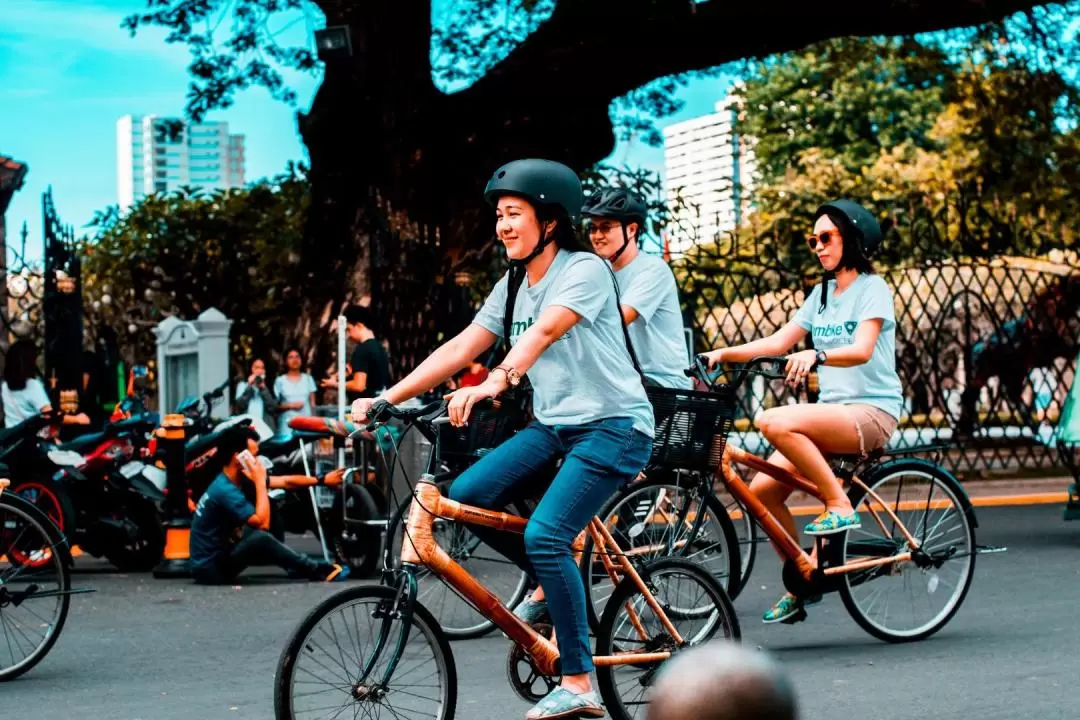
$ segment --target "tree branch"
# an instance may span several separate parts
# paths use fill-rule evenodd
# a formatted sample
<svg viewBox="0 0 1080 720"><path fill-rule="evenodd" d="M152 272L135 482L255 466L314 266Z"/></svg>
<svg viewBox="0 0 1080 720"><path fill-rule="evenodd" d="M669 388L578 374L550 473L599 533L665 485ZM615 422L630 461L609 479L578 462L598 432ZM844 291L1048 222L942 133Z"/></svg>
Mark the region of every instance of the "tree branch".
<svg viewBox="0 0 1080 720"><path fill-rule="evenodd" d="M745 4L711 0L697 5L688 0L562 0L551 17L506 58L466 92L490 98L511 86L532 86L542 98L544 91L574 97L603 95L607 100L615 99L656 78L674 73L709 68L743 58L760 57L792 50L829 38L841 36L906 35L993 22L1042 4L1033 0L893 0L889 4L844 0L823 6L799 0L762 0ZM657 41L646 46L638 45L645 36Z"/></svg>

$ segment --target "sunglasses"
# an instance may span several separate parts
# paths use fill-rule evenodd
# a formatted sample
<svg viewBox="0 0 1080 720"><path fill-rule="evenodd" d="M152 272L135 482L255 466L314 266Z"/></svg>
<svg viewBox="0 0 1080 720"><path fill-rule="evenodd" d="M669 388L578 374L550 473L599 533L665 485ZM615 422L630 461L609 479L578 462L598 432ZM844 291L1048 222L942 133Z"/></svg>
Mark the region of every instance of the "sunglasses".
<svg viewBox="0 0 1080 720"><path fill-rule="evenodd" d="M838 238L840 234L838 230L826 230L814 235L807 236L807 244L811 250L815 250L820 242L823 249L830 245L834 238Z"/></svg>
<svg viewBox="0 0 1080 720"><path fill-rule="evenodd" d="M615 228L620 227L619 223L609 221L593 222L587 222L585 224L585 230L587 234L599 233L600 234L606 234L610 232Z"/></svg>

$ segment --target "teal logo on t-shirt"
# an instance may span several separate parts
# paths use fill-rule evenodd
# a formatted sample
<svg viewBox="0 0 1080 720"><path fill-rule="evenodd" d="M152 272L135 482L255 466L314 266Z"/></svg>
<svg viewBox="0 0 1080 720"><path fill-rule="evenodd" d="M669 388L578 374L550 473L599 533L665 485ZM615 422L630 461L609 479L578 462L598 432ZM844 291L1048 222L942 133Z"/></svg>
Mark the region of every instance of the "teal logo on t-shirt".
<svg viewBox="0 0 1080 720"><path fill-rule="evenodd" d="M511 325L511 341L515 341L535 324L535 320L530 316L526 321L514 321ZM570 336L569 331L555 341L569 340Z"/></svg>
<svg viewBox="0 0 1080 720"><path fill-rule="evenodd" d="M511 338L515 339L526 332L534 323L534 319L530 317L525 321L516 321L512 322L511 331Z"/></svg>
<svg viewBox="0 0 1080 720"><path fill-rule="evenodd" d="M819 325L813 326L813 338L827 338L836 337L844 334L851 335L858 323L849 322L832 324Z"/></svg>

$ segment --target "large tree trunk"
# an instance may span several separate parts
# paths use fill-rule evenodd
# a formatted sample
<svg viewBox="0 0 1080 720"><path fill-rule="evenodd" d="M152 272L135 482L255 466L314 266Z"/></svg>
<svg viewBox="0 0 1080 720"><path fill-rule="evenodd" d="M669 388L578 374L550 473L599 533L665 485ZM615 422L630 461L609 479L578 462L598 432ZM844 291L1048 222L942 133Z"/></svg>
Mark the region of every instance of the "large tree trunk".
<svg viewBox="0 0 1080 720"><path fill-rule="evenodd" d="M583 171L611 153L615 140L608 113L611 101L659 76L785 51L838 35L908 34L996 20L1035 4L1029 0L899 0L885 5L845 0L824 5L788 0L745 3L638 0L563 0L549 19L487 75L465 90L447 96L433 87L430 64L430 3L425 0L372 0L356 4L319 0L329 25L350 26L354 56L348 61L329 63L310 112L300 117L300 130L311 157L312 200L305 260L311 282L308 311L319 316L327 304L370 293L392 347L405 351L403 334L420 328L420 340L408 343L408 355L422 354L469 316L464 292L449 281L454 270L485 265L493 234L490 213L480 197L488 177L500 164L519 157L546 157ZM371 268L369 283L355 282L357 268ZM397 355L399 370L415 361Z"/></svg>

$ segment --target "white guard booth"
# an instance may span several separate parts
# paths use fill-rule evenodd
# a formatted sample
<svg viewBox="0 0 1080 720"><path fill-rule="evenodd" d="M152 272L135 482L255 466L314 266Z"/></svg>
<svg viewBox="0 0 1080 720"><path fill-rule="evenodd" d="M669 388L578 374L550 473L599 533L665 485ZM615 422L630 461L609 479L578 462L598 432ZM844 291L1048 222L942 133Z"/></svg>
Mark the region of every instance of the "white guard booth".
<svg viewBox="0 0 1080 720"><path fill-rule="evenodd" d="M181 400L188 396L198 397L222 384L230 377L229 354L229 332L232 322L215 308L209 308L192 321L185 321L175 317L166 318L153 329L156 338L159 397L159 411L162 417L174 411ZM217 420L230 416L232 386L225 395L213 404L210 415Z"/></svg>

